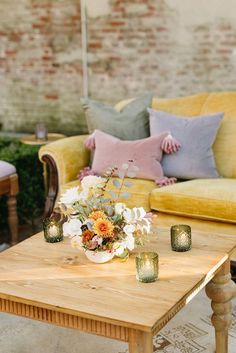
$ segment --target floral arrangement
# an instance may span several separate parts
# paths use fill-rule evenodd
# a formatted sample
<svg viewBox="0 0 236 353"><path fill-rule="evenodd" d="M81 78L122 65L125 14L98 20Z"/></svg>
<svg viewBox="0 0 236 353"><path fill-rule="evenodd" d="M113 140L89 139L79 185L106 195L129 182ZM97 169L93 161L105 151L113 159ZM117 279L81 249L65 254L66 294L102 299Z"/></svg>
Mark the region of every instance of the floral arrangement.
<svg viewBox="0 0 236 353"><path fill-rule="evenodd" d="M132 183L129 178L135 177L138 168L132 164L133 160L126 164L123 164L121 169L114 168L110 168L105 175L105 177L90 175L84 177L81 182L81 188L77 187L69 189L63 194L60 200L60 211L64 218L63 231L65 236L72 237L72 246L81 247L86 251L100 252L107 251L123 258L128 256L129 250L133 250L136 244L142 243L145 236L150 232L151 218L151 214L147 214L145 210L141 207L128 208L122 200L127 199L131 194L123 191L124 186L128 188L132 187ZM107 191L107 187L110 179L114 186L115 191ZM112 178L114 174L118 174L118 178Z"/></svg>

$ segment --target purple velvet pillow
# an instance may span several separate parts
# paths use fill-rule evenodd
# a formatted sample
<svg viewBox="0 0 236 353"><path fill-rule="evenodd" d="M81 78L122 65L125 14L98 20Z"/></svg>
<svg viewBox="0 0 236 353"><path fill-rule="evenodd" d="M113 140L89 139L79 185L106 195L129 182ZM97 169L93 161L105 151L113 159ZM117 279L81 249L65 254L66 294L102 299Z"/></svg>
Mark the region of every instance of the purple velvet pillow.
<svg viewBox="0 0 236 353"><path fill-rule="evenodd" d="M157 136L149 137L144 139L132 141L123 141L117 138L98 130L95 130L95 142L96 146L92 166L92 171L99 175L103 175L109 167L115 166L121 168L122 164L126 163L130 160L133 160L135 165L139 168L139 170L136 177L144 179L156 180L163 177L163 171L160 163L163 153L161 147L163 141L168 134L168 132L164 132Z"/></svg>
<svg viewBox="0 0 236 353"><path fill-rule="evenodd" d="M167 154L163 156L162 164L165 176L170 177L175 177L181 179L210 178L215 178L220 177L216 168L214 156L212 148L219 128L224 115L224 113L217 113L203 116L193 117L183 117L160 111L157 111L147 108L150 115L150 126L151 136L158 135L164 131L169 131L177 140L181 146L177 152L169 155Z"/></svg>

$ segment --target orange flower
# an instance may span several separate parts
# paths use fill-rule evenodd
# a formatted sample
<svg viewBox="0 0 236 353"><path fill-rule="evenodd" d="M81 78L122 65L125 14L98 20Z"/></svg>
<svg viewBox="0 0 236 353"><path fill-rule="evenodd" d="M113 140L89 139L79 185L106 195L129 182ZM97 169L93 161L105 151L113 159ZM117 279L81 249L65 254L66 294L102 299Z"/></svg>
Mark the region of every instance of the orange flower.
<svg viewBox="0 0 236 353"><path fill-rule="evenodd" d="M94 233L88 230L84 230L86 231L83 231L82 236L83 236L83 240L88 242L89 241L91 240L94 235Z"/></svg>
<svg viewBox="0 0 236 353"><path fill-rule="evenodd" d="M103 237L107 237L111 236L114 228L113 224L108 220L106 219L100 218L96 220L93 226L93 229L96 234Z"/></svg>
<svg viewBox="0 0 236 353"><path fill-rule="evenodd" d="M89 214L89 218L94 220L95 221L98 219L105 219L107 218L104 212L102 211L96 210L98 211L94 211Z"/></svg>

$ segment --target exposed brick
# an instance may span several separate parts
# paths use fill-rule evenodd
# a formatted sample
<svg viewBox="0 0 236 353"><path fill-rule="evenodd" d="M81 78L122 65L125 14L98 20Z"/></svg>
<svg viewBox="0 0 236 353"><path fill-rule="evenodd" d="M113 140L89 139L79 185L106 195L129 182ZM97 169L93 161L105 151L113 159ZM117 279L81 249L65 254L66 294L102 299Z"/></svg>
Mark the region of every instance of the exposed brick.
<svg viewBox="0 0 236 353"><path fill-rule="evenodd" d="M118 26L122 26L126 24L125 23L124 21L112 21L108 24L114 27Z"/></svg>
<svg viewBox="0 0 236 353"><path fill-rule="evenodd" d="M89 49L98 49L102 48L102 43L100 42L92 42L94 43L89 43Z"/></svg>
<svg viewBox="0 0 236 353"><path fill-rule="evenodd" d="M59 98L58 94L50 93L52 94L46 94L45 97L46 99L53 100L57 100Z"/></svg>
<svg viewBox="0 0 236 353"><path fill-rule="evenodd" d="M201 91L236 90L236 61L232 53L236 46L236 25L230 16L218 14L214 21L207 21L204 16L191 24L179 23L179 7L164 0L109 0L110 13L89 18L87 24L88 33L89 87L91 97L107 102L114 103L121 99L138 95L146 91L152 91L162 97L170 97L191 94ZM0 86L0 122L6 130L15 129L30 131L39 120L47 122L50 130L75 133L86 131L84 117L79 101L82 94L82 64L80 20L80 0L68 0L53 1L45 0L12 0L0 2L0 10L4 20L0 24L0 80L5 83ZM3 14L17 14L6 19ZM206 2L206 11L211 9L211 5ZM236 11L236 6L228 11ZM195 7L194 0L189 0Z"/></svg>

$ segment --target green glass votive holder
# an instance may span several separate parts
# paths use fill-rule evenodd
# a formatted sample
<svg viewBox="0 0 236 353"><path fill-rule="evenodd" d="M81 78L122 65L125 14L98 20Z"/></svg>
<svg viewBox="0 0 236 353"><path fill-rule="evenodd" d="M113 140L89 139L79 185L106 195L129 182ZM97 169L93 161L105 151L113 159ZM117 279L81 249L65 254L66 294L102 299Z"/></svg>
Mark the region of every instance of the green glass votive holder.
<svg viewBox="0 0 236 353"><path fill-rule="evenodd" d="M45 218L43 222L44 237L46 242L52 243L59 242L63 240L63 231L62 224L54 219L49 218Z"/></svg>
<svg viewBox="0 0 236 353"><path fill-rule="evenodd" d="M136 277L138 281L145 283L149 283L154 282L158 279L159 267L159 258L157 253L153 252L143 252L136 255Z"/></svg>
<svg viewBox="0 0 236 353"><path fill-rule="evenodd" d="M175 225L171 227L171 247L173 251L182 252L188 251L190 250L192 246L191 228L189 225L185 225L181 224L179 225Z"/></svg>

